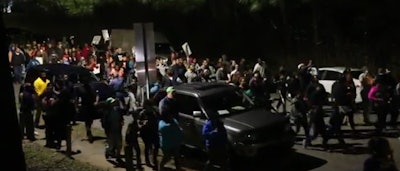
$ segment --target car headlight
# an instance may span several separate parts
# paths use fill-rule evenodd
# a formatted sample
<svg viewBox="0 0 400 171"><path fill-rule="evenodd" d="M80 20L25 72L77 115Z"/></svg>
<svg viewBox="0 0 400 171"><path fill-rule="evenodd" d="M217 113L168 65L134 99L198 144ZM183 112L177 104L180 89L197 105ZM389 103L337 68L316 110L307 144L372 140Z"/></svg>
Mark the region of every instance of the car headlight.
<svg viewBox="0 0 400 171"><path fill-rule="evenodd" d="M254 133L250 133L252 134L247 134L245 138L246 141L256 141L258 139L258 135Z"/></svg>

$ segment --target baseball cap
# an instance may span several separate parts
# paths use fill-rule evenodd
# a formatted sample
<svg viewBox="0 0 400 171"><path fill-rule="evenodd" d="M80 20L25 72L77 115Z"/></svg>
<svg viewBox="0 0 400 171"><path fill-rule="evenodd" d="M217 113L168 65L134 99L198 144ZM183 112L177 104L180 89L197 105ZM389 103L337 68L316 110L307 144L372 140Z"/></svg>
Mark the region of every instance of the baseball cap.
<svg viewBox="0 0 400 171"><path fill-rule="evenodd" d="M171 93L175 91L175 89L171 86L167 88L166 91L167 93Z"/></svg>

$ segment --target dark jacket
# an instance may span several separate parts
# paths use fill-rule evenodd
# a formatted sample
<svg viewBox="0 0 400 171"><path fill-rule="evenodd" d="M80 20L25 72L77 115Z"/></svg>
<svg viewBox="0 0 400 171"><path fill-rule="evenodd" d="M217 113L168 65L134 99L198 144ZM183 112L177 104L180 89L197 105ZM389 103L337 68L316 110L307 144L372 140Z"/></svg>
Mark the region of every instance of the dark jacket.
<svg viewBox="0 0 400 171"><path fill-rule="evenodd" d="M158 114L153 110L143 109L139 114L139 121L140 125L142 125L141 129L141 133L156 133L157 135L158 129L158 120L159 122Z"/></svg>
<svg viewBox="0 0 400 171"><path fill-rule="evenodd" d="M20 91L22 94L22 96L20 100L21 110L33 110L35 106L35 101L34 97L35 91L33 87L34 86L22 86Z"/></svg>
<svg viewBox="0 0 400 171"><path fill-rule="evenodd" d="M356 89L354 84L353 82L349 83L347 83L343 80L342 79L337 81L332 85L332 97L334 98L336 106L337 105L344 106L348 106L353 104L356 93Z"/></svg>
<svg viewBox="0 0 400 171"><path fill-rule="evenodd" d="M316 85L315 83L315 88L314 90L310 92L309 99L309 103L313 106L321 106L327 104L327 93L325 89L322 84L318 83Z"/></svg>

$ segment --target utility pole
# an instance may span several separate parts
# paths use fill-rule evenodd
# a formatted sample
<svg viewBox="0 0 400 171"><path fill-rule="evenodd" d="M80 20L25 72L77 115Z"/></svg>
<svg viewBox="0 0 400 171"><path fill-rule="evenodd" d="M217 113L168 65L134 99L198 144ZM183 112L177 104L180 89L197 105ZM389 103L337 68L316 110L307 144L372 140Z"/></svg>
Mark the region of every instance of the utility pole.
<svg viewBox="0 0 400 171"><path fill-rule="evenodd" d="M146 89L146 98L149 99L150 99L150 78L149 73L148 58L147 45L146 27L144 23L142 23L142 29L143 39L144 61L145 73Z"/></svg>

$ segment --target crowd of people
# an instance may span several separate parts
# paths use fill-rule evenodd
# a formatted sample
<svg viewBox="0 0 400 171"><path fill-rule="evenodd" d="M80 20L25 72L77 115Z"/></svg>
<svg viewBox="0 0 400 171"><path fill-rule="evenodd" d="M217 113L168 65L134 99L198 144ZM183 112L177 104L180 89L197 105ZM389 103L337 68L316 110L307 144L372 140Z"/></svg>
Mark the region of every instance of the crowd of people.
<svg viewBox="0 0 400 171"><path fill-rule="evenodd" d="M137 138L141 137L145 145L145 163L156 170L162 169L168 160L173 157L177 168L180 168L179 156L179 148L183 141L183 132L178 123L179 117L174 99L174 86L185 83L218 81L228 83L240 87L246 95L252 98L255 104L280 112L279 108L283 106L283 113L290 115L296 127L297 132L302 126L306 135L302 145L306 148L312 145L312 141L319 135L323 138L322 147L329 150L328 139L337 138L341 144L345 144L341 128L346 117L355 136L357 130L354 123L354 113L358 110L355 103L356 89L351 71L347 68L342 77L332 85L332 95L334 111L330 116L329 124L324 121L325 113L323 106L328 104L328 96L323 85L319 83L317 74L309 71L316 66L310 60L308 64L301 63L293 74L281 66L276 75L270 71L265 61L258 59L254 65L242 58L237 62L224 55L215 62L208 58L202 59L173 52L168 58L156 57L157 75L157 81L151 84L150 92L146 92L152 96L161 90L165 90L168 94L157 104L150 100L146 100L141 104L137 101L138 95L135 55L123 52L121 48L100 48L86 44L81 48L74 43L72 37L68 41L39 43L34 41L24 45L14 44L10 46L9 55L10 66L16 83L22 84L20 94L20 123L22 131L31 142L35 140L34 127L39 127L39 123L43 110L46 133L46 146L60 149L62 140L66 139L68 126L75 121L75 116L79 113L83 114L89 143L94 141L91 128L94 119L100 118L107 137L106 158L113 158L122 163L121 152L124 143L126 156L132 156L134 152L138 156L142 153ZM365 124L371 124L369 117L370 111L376 111L379 120L375 123L377 136L382 136L388 126L396 129L400 98L400 85L387 69L379 69L378 74L374 75L364 67L364 72L359 78L362 84L361 94L363 98L362 104ZM83 83L83 87L77 90L67 74L60 76L55 79L48 79L45 71L32 83L24 82L24 74L37 64L60 63L71 65L79 65L86 68L105 82L114 90L115 96L104 99L99 98L98 92L94 93L89 83ZM227 165L227 150L220 150L228 144L225 129L222 122L216 118L210 118L204 126L203 133L210 154L210 158L206 168L216 165ZM123 134L122 130L125 114L132 115L134 120L128 125L127 133ZM281 98L276 106L272 105L269 94L279 92ZM285 111L289 96L294 107L289 113ZM157 155L160 148L163 153L163 157L159 165ZM382 140L374 140L369 146L380 146ZM142 161L140 157L136 157L136 166L140 169ZM387 114L391 114L391 122L387 123L386 118ZM159 110L154 109L154 105L159 105ZM378 167L372 166L366 163L366 167Z"/></svg>

